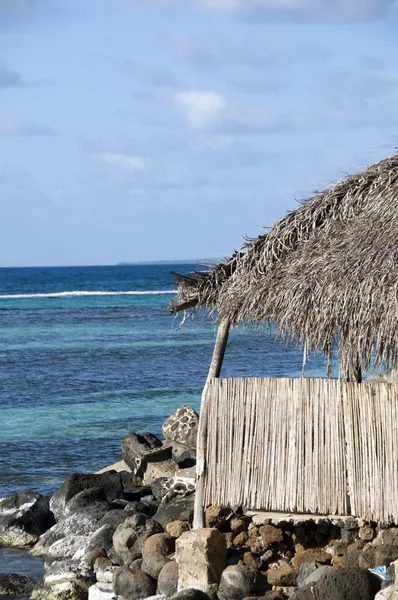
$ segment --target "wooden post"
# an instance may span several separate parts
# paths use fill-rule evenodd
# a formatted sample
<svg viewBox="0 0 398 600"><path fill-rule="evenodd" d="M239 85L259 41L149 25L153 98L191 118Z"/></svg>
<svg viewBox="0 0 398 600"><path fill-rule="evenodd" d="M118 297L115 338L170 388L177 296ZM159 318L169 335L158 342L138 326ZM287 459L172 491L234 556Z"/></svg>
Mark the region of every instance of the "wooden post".
<svg viewBox="0 0 398 600"><path fill-rule="evenodd" d="M356 354L352 357L351 364L351 380L355 383L362 383L362 373L360 360L358 354Z"/></svg>
<svg viewBox="0 0 398 600"><path fill-rule="evenodd" d="M206 458L207 422L207 389L209 381L214 378L219 378L221 371L230 329L230 320L224 319L219 326L212 358L205 386L202 394L200 414L200 424L197 441L196 487L193 527L195 529L205 527L204 510L204 476L206 468Z"/></svg>

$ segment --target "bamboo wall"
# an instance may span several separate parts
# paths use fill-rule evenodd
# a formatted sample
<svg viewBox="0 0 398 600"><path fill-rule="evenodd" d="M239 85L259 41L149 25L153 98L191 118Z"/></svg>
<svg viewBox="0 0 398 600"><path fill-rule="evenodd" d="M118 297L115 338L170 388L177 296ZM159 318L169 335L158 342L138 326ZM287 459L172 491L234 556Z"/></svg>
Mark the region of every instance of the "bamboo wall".
<svg viewBox="0 0 398 600"><path fill-rule="evenodd" d="M398 523L398 386L389 384L352 384L326 379L212 379L204 392L200 427L206 429L205 503L278 511L345 515L350 514L370 520Z"/></svg>

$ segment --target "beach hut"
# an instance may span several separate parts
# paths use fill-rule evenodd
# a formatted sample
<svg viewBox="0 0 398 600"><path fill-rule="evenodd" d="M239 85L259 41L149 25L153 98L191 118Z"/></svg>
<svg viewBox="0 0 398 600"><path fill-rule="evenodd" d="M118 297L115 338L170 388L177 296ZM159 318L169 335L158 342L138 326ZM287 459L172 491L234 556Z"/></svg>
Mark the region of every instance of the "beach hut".
<svg viewBox="0 0 398 600"><path fill-rule="evenodd" d="M203 480L203 498L198 493L198 503L215 502L278 510L342 513L398 523L398 511L393 500L398 495L398 462L390 457L398 455L395 425L398 414L397 385L361 384L361 369L375 366L394 367L398 360L398 157L394 156L378 163L302 203L263 235L248 243L230 259L207 272L179 278L179 290L170 310L204 308L215 315L220 324L209 377L202 398L198 469L199 491ZM242 322L276 324L281 336L301 345L305 354L312 349L331 356L332 348L337 348L340 358L340 371L338 380L223 380L219 378L229 328ZM277 483L270 464L281 468Z"/></svg>

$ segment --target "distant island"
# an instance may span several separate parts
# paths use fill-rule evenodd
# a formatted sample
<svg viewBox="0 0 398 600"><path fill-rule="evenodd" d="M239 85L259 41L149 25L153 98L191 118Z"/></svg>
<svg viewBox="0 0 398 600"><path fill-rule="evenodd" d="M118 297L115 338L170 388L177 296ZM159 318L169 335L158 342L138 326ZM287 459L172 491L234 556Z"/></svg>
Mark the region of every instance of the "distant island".
<svg viewBox="0 0 398 600"><path fill-rule="evenodd" d="M224 259L218 258L207 258L203 259L199 259L173 260L145 261L129 262L120 262L115 266L125 266L148 265L168 265L166 264L175 265L183 264L202 265L213 265L223 260Z"/></svg>

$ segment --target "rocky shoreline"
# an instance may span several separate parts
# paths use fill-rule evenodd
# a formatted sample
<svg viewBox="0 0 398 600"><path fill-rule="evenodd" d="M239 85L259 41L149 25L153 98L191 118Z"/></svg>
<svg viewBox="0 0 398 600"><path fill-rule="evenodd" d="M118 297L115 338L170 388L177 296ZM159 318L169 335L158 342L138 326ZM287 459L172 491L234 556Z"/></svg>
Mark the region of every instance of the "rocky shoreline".
<svg viewBox="0 0 398 600"><path fill-rule="evenodd" d="M213 506L206 509L206 529L191 531L195 491L194 479L198 415L190 407L182 407L163 424L164 441L149 433L130 433L122 442L122 461L95 474L73 474L50 498L31 492L10 495L0 500L0 547L29 547L31 553L45 560L45 575L39 584L21 575L0 573L0 595L31 595L32 600L141 600L145 599L214 600L285 600L289 598L296 600L398 600L398 581L395 589L395 563L398 559L398 528L369 523L353 518L265 513Z"/></svg>

